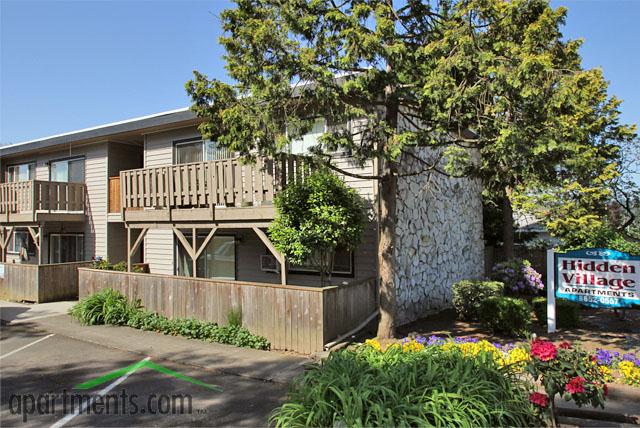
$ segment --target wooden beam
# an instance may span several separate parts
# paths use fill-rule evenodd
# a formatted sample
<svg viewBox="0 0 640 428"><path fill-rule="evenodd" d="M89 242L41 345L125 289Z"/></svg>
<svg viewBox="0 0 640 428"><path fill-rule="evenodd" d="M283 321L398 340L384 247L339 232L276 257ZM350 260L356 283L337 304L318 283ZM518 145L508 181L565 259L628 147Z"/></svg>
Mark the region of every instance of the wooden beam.
<svg viewBox="0 0 640 428"><path fill-rule="evenodd" d="M286 285L287 279L287 266L285 258L283 254L278 251L268 237L262 230L257 227L253 227L253 229L260 239L266 245L269 250L279 262L281 267L281 281L282 285Z"/></svg>
<svg viewBox="0 0 640 428"><path fill-rule="evenodd" d="M40 230L38 227L38 233L36 234L33 227L27 227L28 230L39 252L40 250Z"/></svg>
<svg viewBox="0 0 640 428"><path fill-rule="evenodd" d="M270 226L271 222L194 222L169 222L147 221L135 221L125 220L126 228L139 229L147 228L152 229L158 229L171 230L174 228L185 229L189 229L195 226L199 229L209 229L215 227L221 229L252 229L253 227L266 228Z"/></svg>
<svg viewBox="0 0 640 428"><path fill-rule="evenodd" d="M191 246L183 234L178 228L174 227L172 228L175 234L178 239L182 244L189 255L192 259L194 258L195 254L192 247Z"/></svg>
<svg viewBox="0 0 640 428"><path fill-rule="evenodd" d="M196 252L195 256L196 260L201 254L207 246L210 241L213 237L218 228L217 227L213 227L205 239L203 243Z"/></svg>
<svg viewBox="0 0 640 428"><path fill-rule="evenodd" d="M28 230L37 248L38 254L38 264L41 264L42 255L41 246L41 230L39 226L37 235L32 227L28 227Z"/></svg>
<svg viewBox="0 0 640 428"><path fill-rule="evenodd" d="M147 228L143 228L140 233L135 242L133 245L133 247L129 249L129 256L132 257L135 252L136 251L143 240L146 234L149 229Z"/></svg>
<svg viewBox="0 0 640 428"><path fill-rule="evenodd" d="M197 264L197 258L195 250L197 246L197 230L194 226L192 229L192 248L193 252L192 261L192 276L196 278Z"/></svg>

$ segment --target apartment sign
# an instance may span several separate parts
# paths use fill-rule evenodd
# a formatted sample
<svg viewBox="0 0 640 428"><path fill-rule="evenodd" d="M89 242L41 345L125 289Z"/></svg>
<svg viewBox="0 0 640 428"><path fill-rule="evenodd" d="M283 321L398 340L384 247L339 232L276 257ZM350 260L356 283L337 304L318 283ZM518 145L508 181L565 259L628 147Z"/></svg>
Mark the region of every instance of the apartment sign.
<svg viewBox="0 0 640 428"><path fill-rule="evenodd" d="M571 300L587 306L615 308L628 307L634 305L640 305L640 257L609 249L598 249L584 249L562 253L555 253L555 271L556 297Z"/></svg>

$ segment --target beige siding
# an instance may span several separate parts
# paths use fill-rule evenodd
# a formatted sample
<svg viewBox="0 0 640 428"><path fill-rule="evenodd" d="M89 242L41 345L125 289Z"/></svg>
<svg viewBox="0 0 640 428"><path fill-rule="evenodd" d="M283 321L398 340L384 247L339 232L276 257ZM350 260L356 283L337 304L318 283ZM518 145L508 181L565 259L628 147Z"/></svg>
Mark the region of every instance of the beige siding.
<svg viewBox="0 0 640 428"><path fill-rule="evenodd" d="M85 154L85 180L87 188L87 203L88 217L85 227L85 255L90 256L94 255L97 257L107 257L107 211L108 189L107 160L107 143L87 147Z"/></svg>
<svg viewBox="0 0 640 428"><path fill-rule="evenodd" d="M145 136L144 167L150 167L168 165L173 164L173 141L197 137L200 135L195 127L190 127L165 132L150 134ZM149 264L150 273L174 274L174 247L173 232L170 230L160 230L156 229L148 232L144 240L144 261Z"/></svg>

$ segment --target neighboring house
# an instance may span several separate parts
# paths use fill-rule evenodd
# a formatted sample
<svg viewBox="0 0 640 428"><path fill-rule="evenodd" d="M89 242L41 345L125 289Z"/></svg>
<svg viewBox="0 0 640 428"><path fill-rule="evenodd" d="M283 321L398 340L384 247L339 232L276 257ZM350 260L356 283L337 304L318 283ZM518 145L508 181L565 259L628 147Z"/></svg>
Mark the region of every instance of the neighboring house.
<svg viewBox="0 0 640 428"><path fill-rule="evenodd" d="M233 154L210 141L204 141L197 130L198 120L187 108L7 146L0 146L0 228L6 262L57 263L101 257L114 262L147 263L151 273L242 281L309 286L319 285L319 275L309 266L287 266L264 232L275 216L273 196L291 181L303 178L310 170L302 156L326 129L326 121L319 119L308 134L293 143L288 153L273 159L259 159L255 165L244 165ZM452 283L461 279L480 277L483 272L482 212L479 181L474 179L452 179L424 174L399 178L396 260L400 323L409 322L425 314L450 306ZM371 220L362 244L354 251L336 251L332 281L336 285L377 277L377 181L342 177L348 185L357 189L371 206ZM377 167L373 161L357 167L346 153L341 153L333 161L340 167L361 175L375 174Z"/></svg>

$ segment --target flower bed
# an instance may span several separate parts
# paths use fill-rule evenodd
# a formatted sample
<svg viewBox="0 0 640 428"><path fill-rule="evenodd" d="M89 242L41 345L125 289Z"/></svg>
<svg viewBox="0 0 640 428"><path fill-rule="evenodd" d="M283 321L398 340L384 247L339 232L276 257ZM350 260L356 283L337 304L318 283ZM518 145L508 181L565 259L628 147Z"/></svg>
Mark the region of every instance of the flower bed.
<svg viewBox="0 0 640 428"><path fill-rule="evenodd" d="M631 353L625 353L620 356L620 352L603 349L598 349L595 355L595 359L601 371L609 378L614 379L613 372L616 369L620 375L614 378L619 382L633 386L640 387L640 354Z"/></svg>
<svg viewBox="0 0 640 428"><path fill-rule="evenodd" d="M545 393L531 389L528 401L537 408L540 414L555 419L555 410L553 397L559 396L580 406L588 404L603 407L608 391L606 383L612 379L612 372L605 363L614 360L602 352L592 355L578 346L565 341L558 345L546 340L534 340L529 343L509 344L504 345L474 338L445 338L437 336L425 337L419 336L412 338L405 338L400 342L384 346L375 340L366 340L364 346L383 355L391 351L405 353L438 352L451 353L467 358L493 362L497 366L520 374L541 386ZM636 376L635 367L636 360L634 354L626 354L626 360L620 359L618 365L629 372L622 375L625 383L633 382ZM630 371L630 365L635 366Z"/></svg>
<svg viewBox="0 0 640 428"><path fill-rule="evenodd" d="M331 353L321 364L312 366L293 383L287 401L272 414L271 421L277 427L302 426L541 426L541 412L529 400L530 382L511 365L502 362L503 351L498 352L496 347L485 341L446 342L439 346L429 346L414 339L402 344L395 344L383 348L377 341L368 341L366 345ZM520 358L515 350L503 350L514 359Z"/></svg>

